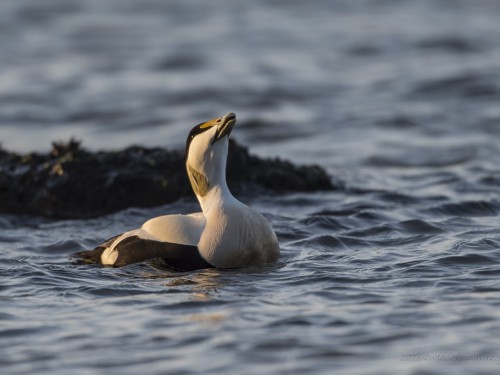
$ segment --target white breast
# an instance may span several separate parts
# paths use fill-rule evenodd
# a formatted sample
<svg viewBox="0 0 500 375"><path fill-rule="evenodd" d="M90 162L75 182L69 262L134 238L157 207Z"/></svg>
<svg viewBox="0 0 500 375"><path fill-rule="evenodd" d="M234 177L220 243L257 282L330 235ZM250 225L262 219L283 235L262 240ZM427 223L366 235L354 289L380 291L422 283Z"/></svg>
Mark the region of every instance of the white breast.
<svg viewBox="0 0 500 375"><path fill-rule="evenodd" d="M279 245L275 234L266 218L256 211L238 202L239 203L218 209L211 210L207 215L207 225L198 245L199 251L205 259L217 268L235 268L270 262L276 260L279 256Z"/></svg>

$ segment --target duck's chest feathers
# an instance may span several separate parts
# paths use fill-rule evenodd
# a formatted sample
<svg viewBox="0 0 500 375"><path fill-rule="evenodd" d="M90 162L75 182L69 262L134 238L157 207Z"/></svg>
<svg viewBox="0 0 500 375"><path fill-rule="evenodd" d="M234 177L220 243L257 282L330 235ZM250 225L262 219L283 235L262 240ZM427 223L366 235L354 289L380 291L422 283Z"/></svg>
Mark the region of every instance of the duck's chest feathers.
<svg viewBox="0 0 500 375"><path fill-rule="evenodd" d="M207 216L207 225L198 245L201 254L212 264L220 268L233 268L268 262L277 259L279 252L277 239L268 221L259 213L241 204L242 205L226 206L209 212Z"/></svg>

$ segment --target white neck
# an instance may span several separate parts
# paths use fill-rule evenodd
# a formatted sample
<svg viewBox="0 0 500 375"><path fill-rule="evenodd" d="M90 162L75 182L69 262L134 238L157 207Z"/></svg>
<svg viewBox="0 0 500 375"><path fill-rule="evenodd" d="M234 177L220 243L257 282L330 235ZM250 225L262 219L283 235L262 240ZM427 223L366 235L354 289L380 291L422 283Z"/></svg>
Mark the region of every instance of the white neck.
<svg viewBox="0 0 500 375"><path fill-rule="evenodd" d="M238 202L232 195L226 183L226 169L228 150L228 138L226 137L213 145L205 152L197 152L197 148L191 149L186 164L187 170L191 185L196 196L205 215L212 209L226 205L234 202Z"/></svg>
<svg viewBox="0 0 500 375"><path fill-rule="evenodd" d="M225 172L218 180L217 182L210 182L210 188L207 194L203 196L196 195L204 214L207 215L210 210L223 207L223 206L237 201L231 193L226 183Z"/></svg>

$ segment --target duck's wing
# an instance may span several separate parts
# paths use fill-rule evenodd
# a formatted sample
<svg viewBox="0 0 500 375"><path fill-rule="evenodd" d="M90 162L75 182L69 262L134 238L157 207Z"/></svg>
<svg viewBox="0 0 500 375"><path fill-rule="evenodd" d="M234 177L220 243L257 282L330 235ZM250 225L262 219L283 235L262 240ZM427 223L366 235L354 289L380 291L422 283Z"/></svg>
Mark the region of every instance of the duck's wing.
<svg viewBox="0 0 500 375"><path fill-rule="evenodd" d="M186 215L167 215L154 218L144 223L141 228L145 237L154 239L165 242L196 246L199 241L206 224L206 219L202 212Z"/></svg>
<svg viewBox="0 0 500 375"><path fill-rule="evenodd" d="M212 267L200 254L196 245L205 226L205 219L203 215L197 214L190 215L169 215L155 218L148 221L140 228L110 239L93 250L77 254L89 263L95 263L119 267L155 258L162 258L169 267L179 270L192 270Z"/></svg>
<svg viewBox="0 0 500 375"><path fill-rule="evenodd" d="M187 271L212 267L199 253L197 246L187 245L160 241L141 237L140 234L135 234L124 237L114 245L109 257L113 259L112 266L119 267L156 258L162 258L167 265L172 268L178 270ZM101 258L104 264L106 260L104 252Z"/></svg>

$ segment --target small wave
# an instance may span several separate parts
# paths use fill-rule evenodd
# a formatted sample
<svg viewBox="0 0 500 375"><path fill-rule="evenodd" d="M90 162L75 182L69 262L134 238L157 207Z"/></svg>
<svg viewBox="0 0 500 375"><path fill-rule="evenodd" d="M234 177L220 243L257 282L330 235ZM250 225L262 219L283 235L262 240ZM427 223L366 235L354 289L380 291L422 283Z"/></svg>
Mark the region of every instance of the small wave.
<svg viewBox="0 0 500 375"><path fill-rule="evenodd" d="M428 213L435 214L448 215L446 216L471 217L496 216L500 211L500 203L496 201L466 201L458 203L446 203L429 209Z"/></svg>
<svg viewBox="0 0 500 375"><path fill-rule="evenodd" d="M357 202L349 203L344 205L340 208L336 209L327 209L319 211L314 212L311 216L332 216L336 217L343 216L349 216L362 213L360 212L372 211L376 212L386 207L378 203L370 202L362 202Z"/></svg>
<svg viewBox="0 0 500 375"><path fill-rule="evenodd" d="M492 238L482 238L477 240L459 241L455 247L454 245L454 250L461 251L467 249L477 251L483 251L491 250L492 253L496 253L499 248L500 250L500 239ZM482 235L488 235L488 232L482 232L477 230L473 230L472 233L468 232L464 233L467 235L471 234Z"/></svg>
<svg viewBox="0 0 500 375"><path fill-rule="evenodd" d="M318 247L328 249L345 249L346 246L338 237L330 235L322 235L314 237L303 240L297 241L292 244L295 246L302 246L300 247L307 246Z"/></svg>
<svg viewBox="0 0 500 375"><path fill-rule="evenodd" d="M374 337L367 338L355 341L354 343L358 345L377 344L386 344L390 343L394 341L413 339L414 339L419 336L418 335L411 333L405 333L401 334L398 334L386 335Z"/></svg>
<svg viewBox="0 0 500 375"><path fill-rule="evenodd" d="M31 327L17 328L8 328L0 329L0 337L17 337L25 335L32 335L48 329L47 327L43 326L29 326Z"/></svg>
<svg viewBox="0 0 500 375"><path fill-rule="evenodd" d="M345 233L346 235L354 237L361 237L388 236L396 232L395 227L391 224L382 224L380 225L372 226L365 228L357 230L350 231Z"/></svg>
<svg viewBox="0 0 500 375"><path fill-rule="evenodd" d="M477 293L495 293L496 296L500 290L500 288L498 287L478 286L480 287L474 287L472 291L472 292Z"/></svg>
<svg viewBox="0 0 500 375"><path fill-rule="evenodd" d="M357 238L345 235L339 235L338 238L341 242L345 244L348 248L354 249L367 248L371 248L377 245L374 244L374 243L369 240L365 240L361 238Z"/></svg>
<svg viewBox="0 0 500 375"><path fill-rule="evenodd" d="M417 277L426 276L433 275L431 276L438 275L442 275L443 271L434 265L430 263L424 262L419 262L418 264L412 265L403 268L403 273L416 276ZM425 283L421 285L426 285L427 280L417 280L416 283L420 282Z"/></svg>
<svg viewBox="0 0 500 375"><path fill-rule="evenodd" d="M499 88L492 82L497 82L495 78L489 76L469 73L442 78L432 79L419 83L413 91L413 95L424 96L453 96L469 98L475 98L496 97L500 95Z"/></svg>
<svg viewBox="0 0 500 375"><path fill-rule="evenodd" d="M42 251L51 253L62 254L74 253L80 251L86 250L86 248L79 242L75 240L59 240L52 243L41 247Z"/></svg>
<svg viewBox="0 0 500 375"><path fill-rule="evenodd" d="M395 150L385 155L378 155L369 157L366 162L368 165L378 167L442 167L462 164L475 158L478 152L476 147L464 145L459 147L433 148L429 147L422 147L406 148L403 150Z"/></svg>
<svg viewBox="0 0 500 375"><path fill-rule="evenodd" d="M359 238L369 238L376 239L378 244L392 242L410 243L413 241L420 242L429 238L433 235L439 234L445 232L444 230L425 221L416 219L412 219L396 223L386 223L367 227L346 232L339 236L345 244L344 236ZM408 234L408 237L401 237L400 234Z"/></svg>
<svg viewBox="0 0 500 375"><path fill-rule="evenodd" d="M268 324L268 327L293 326L310 326L315 325L318 323L304 318L293 316L295 317L289 317L281 319L278 319Z"/></svg>
<svg viewBox="0 0 500 375"><path fill-rule="evenodd" d="M330 216L322 215L314 215L300 220L299 223L308 226L312 226L320 228L331 229L331 230L340 229L347 229L346 225L342 224L342 222Z"/></svg>
<svg viewBox="0 0 500 375"><path fill-rule="evenodd" d="M482 269L472 272L472 274L482 276L494 276L496 280L500 274L500 268L497 266L493 267L495 268Z"/></svg>
<svg viewBox="0 0 500 375"><path fill-rule="evenodd" d="M398 247L405 246L413 244L420 244L428 241L436 237L434 234L415 234L417 235L405 236L401 236L392 238L388 238L376 239L372 240L372 246L385 247Z"/></svg>
<svg viewBox="0 0 500 375"><path fill-rule="evenodd" d="M205 66L207 61L206 57L199 53L194 51L190 53L184 52L179 52L174 56L168 55L160 58L152 64L152 68L159 71L186 71L199 69Z"/></svg>
<svg viewBox="0 0 500 375"><path fill-rule="evenodd" d="M382 54L384 50L382 47L371 44L359 44L348 48L346 50L347 53L354 56L366 57L370 57L375 56Z"/></svg>
<svg viewBox="0 0 500 375"><path fill-rule="evenodd" d="M384 128L393 128L398 130L403 129L415 128L419 125L416 120L408 116L402 115L395 115L395 116L378 120L377 125Z"/></svg>
<svg viewBox="0 0 500 375"><path fill-rule="evenodd" d="M496 187L500 186L500 178L499 176L489 175L490 176L485 176L480 179L479 182L482 184L489 185L495 187Z"/></svg>
<svg viewBox="0 0 500 375"><path fill-rule="evenodd" d="M365 222L384 222L389 221L392 219L387 215L379 212L369 211L362 211L352 217L361 220Z"/></svg>
<svg viewBox="0 0 500 375"><path fill-rule="evenodd" d="M472 53L480 51L482 46L480 42L467 39L455 36L449 35L451 36L436 36L430 39L422 40L416 44L417 48L424 50L440 50L444 52L463 53Z"/></svg>
<svg viewBox="0 0 500 375"><path fill-rule="evenodd" d="M472 254L458 255L448 256L437 258L436 262L443 265L480 265L487 264L489 265L497 263L495 260L489 257L483 255L471 253Z"/></svg>
<svg viewBox="0 0 500 375"><path fill-rule="evenodd" d="M398 227L404 232L415 234L437 234L445 232L445 230L440 228L425 221L417 219L413 219L398 223Z"/></svg>
<svg viewBox="0 0 500 375"><path fill-rule="evenodd" d="M378 192L375 197L375 199L380 199L380 200L392 203L403 204L407 205L419 203L421 200L418 198L411 195L402 193L401 192L381 191L383 192Z"/></svg>

